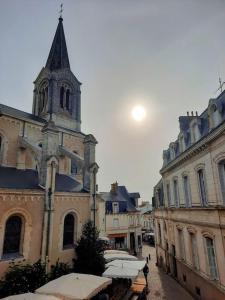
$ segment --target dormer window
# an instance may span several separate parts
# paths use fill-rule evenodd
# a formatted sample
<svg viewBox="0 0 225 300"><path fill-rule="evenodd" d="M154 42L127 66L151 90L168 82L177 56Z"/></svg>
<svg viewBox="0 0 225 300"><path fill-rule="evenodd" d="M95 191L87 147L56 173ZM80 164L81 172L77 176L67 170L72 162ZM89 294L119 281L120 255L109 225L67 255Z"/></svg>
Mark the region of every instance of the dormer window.
<svg viewBox="0 0 225 300"><path fill-rule="evenodd" d="M169 147L170 153L170 158L171 160L175 159L176 154L175 151L175 143L171 143Z"/></svg>
<svg viewBox="0 0 225 300"><path fill-rule="evenodd" d="M195 142L199 140L200 139L200 135L198 125L195 123L192 128L193 140L193 142Z"/></svg>
<svg viewBox="0 0 225 300"><path fill-rule="evenodd" d="M117 214L115 213L119 213L119 203L118 202L114 202L112 203L112 207L113 213Z"/></svg>
<svg viewBox="0 0 225 300"><path fill-rule="evenodd" d="M190 125L191 141L192 144L197 142L201 137L200 130L199 128L201 123L201 119L197 117L196 117L191 121Z"/></svg>
<svg viewBox="0 0 225 300"><path fill-rule="evenodd" d="M185 144L184 136L185 135L181 134L179 136L179 147L180 151L178 152L183 153L181 152L185 151L185 147L186 149Z"/></svg>
<svg viewBox="0 0 225 300"><path fill-rule="evenodd" d="M212 129L216 127L220 124L222 119L221 120L221 115L218 109L216 104L212 104L209 108L209 114L210 124L210 128Z"/></svg>

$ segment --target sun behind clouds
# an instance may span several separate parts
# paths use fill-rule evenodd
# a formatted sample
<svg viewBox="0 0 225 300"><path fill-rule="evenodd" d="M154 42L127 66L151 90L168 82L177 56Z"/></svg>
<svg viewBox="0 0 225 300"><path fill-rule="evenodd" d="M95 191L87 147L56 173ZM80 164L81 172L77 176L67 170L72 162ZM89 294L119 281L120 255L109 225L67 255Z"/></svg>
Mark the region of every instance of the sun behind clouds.
<svg viewBox="0 0 225 300"><path fill-rule="evenodd" d="M146 111L144 107L140 105L136 105L138 106L133 107L131 114L133 119L138 122L140 122L144 120L146 116Z"/></svg>

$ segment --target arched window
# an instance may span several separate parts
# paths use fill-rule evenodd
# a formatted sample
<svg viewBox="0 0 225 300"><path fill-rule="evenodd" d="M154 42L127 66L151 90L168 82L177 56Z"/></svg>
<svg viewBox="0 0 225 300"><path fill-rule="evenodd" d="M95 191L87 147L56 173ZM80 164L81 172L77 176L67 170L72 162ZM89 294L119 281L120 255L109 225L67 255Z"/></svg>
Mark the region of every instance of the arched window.
<svg viewBox="0 0 225 300"><path fill-rule="evenodd" d="M70 248L74 245L75 223L74 215L70 213L66 215L64 221L63 239L63 248L65 249Z"/></svg>
<svg viewBox="0 0 225 300"><path fill-rule="evenodd" d="M64 87L61 87L60 90L60 107L63 108L64 106Z"/></svg>
<svg viewBox="0 0 225 300"><path fill-rule="evenodd" d="M9 217L6 223L5 230L4 242L3 251L3 256L19 255L22 254L22 242L23 244L22 238L23 240L22 233L22 227L23 223L21 217L16 215L12 215L14 216Z"/></svg>
<svg viewBox="0 0 225 300"><path fill-rule="evenodd" d="M68 88L66 91L66 108L69 112L70 106L70 91Z"/></svg>

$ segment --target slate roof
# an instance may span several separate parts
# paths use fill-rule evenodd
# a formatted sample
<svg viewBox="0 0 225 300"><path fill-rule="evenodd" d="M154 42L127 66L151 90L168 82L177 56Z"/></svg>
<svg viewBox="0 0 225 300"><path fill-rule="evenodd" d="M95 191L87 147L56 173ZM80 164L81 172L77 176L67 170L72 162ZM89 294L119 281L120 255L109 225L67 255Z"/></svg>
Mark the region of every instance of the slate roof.
<svg viewBox="0 0 225 300"><path fill-rule="evenodd" d="M13 108L3 104L0 104L0 116L1 114L1 113L7 115L22 119L28 119L34 121L36 121L41 123L45 123L47 122L43 119L39 117L29 113Z"/></svg>
<svg viewBox="0 0 225 300"><path fill-rule="evenodd" d="M214 99L210 99L208 107L198 116L179 116L180 132L183 134L185 142L185 147L186 145L185 151L198 142L209 134L214 130L225 122L225 91L223 91L218 97ZM208 108L211 104L215 104L221 116L221 123L215 128L210 129L209 123ZM191 143L191 131L190 124L193 119L194 118L198 118L199 130L201 137L196 143ZM175 158L171 159L170 149L164 150L163 155L166 159L167 161L166 165L162 166L164 167L179 156L182 152L179 146L179 141L177 138L177 140L173 142L175 147Z"/></svg>
<svg viewBox="0 0 225 300"><path fill-rule="evenodd" d="M118 202L119 204L119 212L123 213L124 212L137 212L138 210L135 206L135 202L133 197L129 196L132 194L133 195L138 195L140 197L139 193L128 193L128 192L125 186L119 186L117 187L117 191L116 193L108 192L101 193L102 198L103 198L106 203L106 211L108 212L112 212L112 202Z"/></svg>
<svg viewBox="0 0 225 300"><path fill-rule="evenodd" d="M70 69L70 65L69 60L66 43L64 31L63 26L63 20L60 16L59 21L54 38L50 51L45 67L52 71L54 70L66 68Z"/></svg>
<svg viewBox="0 0 225 300"><path fill-rule="evenodd" d="M38 184L38 172L35 170L28 169L24 170L20 170L15 168L8 167L4 167L0 166L0 188L21 189L42 189ZM77 181L66 175L60 174L56 174L56 188L55 190L59 192L83 192L82 187L82 185Z"/></svg>

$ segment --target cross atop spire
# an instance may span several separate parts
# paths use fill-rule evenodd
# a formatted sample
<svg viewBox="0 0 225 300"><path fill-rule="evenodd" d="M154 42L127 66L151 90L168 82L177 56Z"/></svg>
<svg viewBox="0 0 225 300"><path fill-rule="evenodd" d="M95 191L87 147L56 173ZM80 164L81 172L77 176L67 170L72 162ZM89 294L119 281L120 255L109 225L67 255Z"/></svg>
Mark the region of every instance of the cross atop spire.
<svg viewBox="0 0 225 300"><path fill-rule="evenodd" d="M59 14L59 18L62 18L63 7L63 3L61 3L60 8Z"/></svg>
<svg viewBox="0 0 225 300"><path fill-rule="evenodd" d="M70 69L70 65L69 60L66 43L64 31L63 26L62 11L62 3L61 6L59 21L55 35L45 67L51 70L51 71L61 69L67 68Z"/></svg>

